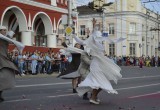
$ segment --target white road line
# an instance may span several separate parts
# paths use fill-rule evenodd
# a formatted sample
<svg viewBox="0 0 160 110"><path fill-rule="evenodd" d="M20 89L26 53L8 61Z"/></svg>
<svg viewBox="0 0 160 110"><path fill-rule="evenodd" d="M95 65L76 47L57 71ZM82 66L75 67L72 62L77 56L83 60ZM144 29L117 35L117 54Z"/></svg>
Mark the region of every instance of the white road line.
<svg viewBox="0 0 160 110"><path fill-rule="evenodd" d="M17 102L24 101L28 101L32 99L20 99L18 100L14 100L6 101L3 103L10 102Z"/></svg>
<svg viewBox="0 0 160 110"><path fill-rule="evenodd" d="M153 84L140 86L131 87L125 88L123 88L115 89L119 91L122 90L133 89L146 87L153 86L155 86L160 85L160 83L156 83L158 84ZM60 95L52 96L48 96L46 97L52 98L63 97L76 95L78 94L63 94L65 95ZM159 91L159 93L160 93L160 92Z"/></svg>
<svg viewBox="0 0 160 110"><path fill-rule="evenodd" d="M147 94L140 95L129 97L129 98L133 99L131 98L136 98L149 96L153 95L160 94L160 91L156 92Z"/></svg>
<svg viewBox="0 0 160 110"><path fill-rule="evenodd" d="M27 85L18 85L15 87L19 88L28 87L32 87L45 86L56 85L60 85L71 84L71 82L64 82L62 83L55 83L43 84L39 84Z"/></svg>
<svg viewBox="0 0 160 110"><path fill-rule="evenodd" d="M73 96L78 94L63 94L65 95L61 95L51 96L46 96L49 98L55 98L60 97Z"/></svg>
<svg viewBox="0 0 160 110"><path fill-rule="evenodd" d="M160 83L155 83L157 84L152 84L139 86L132 87L124 88L120 88L115 90L125 90L130 89L141 88L145 87L154 86L160 85Z"/></svg>
<svg viewBox="0 0 160 110"><path fill-rule="evenodd" d="M121 79L123 80L134 79L138 79L149 78L160 77L160 75L155 75L157 76L148 76L136 77L124 78Z"/></svg>

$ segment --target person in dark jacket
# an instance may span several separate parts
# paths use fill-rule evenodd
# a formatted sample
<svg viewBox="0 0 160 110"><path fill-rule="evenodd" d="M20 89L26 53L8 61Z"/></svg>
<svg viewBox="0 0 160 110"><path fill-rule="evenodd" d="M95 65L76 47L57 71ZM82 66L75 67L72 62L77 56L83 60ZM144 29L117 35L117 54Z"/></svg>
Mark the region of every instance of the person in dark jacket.
<svg viewBox="0 0 160 110"><path fill-rule="evenodd" d="M18 72L18 69L12 61L11 62L8 56L8 48L9 42L8 42L5 40L0 38L0 102L3 102L4 100L4 98L2 96L3 91L7 89L9 89L13 87L14 87L15 83L14 78L15 80L15 73ZM4 36L6 37L7 30L5 26L0 26L0 36Z"/></svg>

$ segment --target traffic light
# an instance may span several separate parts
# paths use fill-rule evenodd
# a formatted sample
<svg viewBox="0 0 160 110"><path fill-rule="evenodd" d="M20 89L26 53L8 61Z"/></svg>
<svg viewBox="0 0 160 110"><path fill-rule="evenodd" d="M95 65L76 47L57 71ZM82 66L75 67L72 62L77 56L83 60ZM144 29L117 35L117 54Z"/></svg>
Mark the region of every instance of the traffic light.
<svg viewBox="0 0 160 110"><path fill-rule="evenodd" d="M94 9L94 2L90 2L89 1L88 6L90 9Z"/></svg>

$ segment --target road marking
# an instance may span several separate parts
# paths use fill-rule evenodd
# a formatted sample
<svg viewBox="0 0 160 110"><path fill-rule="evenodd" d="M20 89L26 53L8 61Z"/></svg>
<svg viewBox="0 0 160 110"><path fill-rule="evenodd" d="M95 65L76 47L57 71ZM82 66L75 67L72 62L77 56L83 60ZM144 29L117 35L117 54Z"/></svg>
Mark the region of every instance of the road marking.
<svg viewBox="0 0 160 110"><path fill-rule="evenodd" d="M35 87L42 86L46 86L59 85L71 84L71 82L64 82L62 83L56 83L44 84L39 84L27 85L19 85L15 86L18 88L29 87Z"/></svg>
<svg viewBox="0 0 160 110"><path fill-rule="evenodd" d="M63 95L50 96L48 96L46 97L53 98L62 97L71 96L78 95L76 94L65 94Z"/></svg>
<svg viewBox="0 0 160 110"><path fill-rule="evenodd" d="M137 88L141 88L145 87L154 86L160 85L160 83L156 83L158 84L152 84L148 85L138 86L125 88L114 89L119 91L122 90L133 89ZM63 94L65 95L60 95L52 96L48 96L46 97L52 98L63 97L76 95L78 94Z"/></svg>
<svg viewBox="0 0 160 110"><path fill-rule="evenodd" d="M61 83L52 83L44 84L40 84L26 85L17 85L16 87L18 88L31 87L46 86L50 86L57 85L62 85L71 84L71 82L63 82ZM149 76L137 77L125 78L120 79L122 80L135 79L147 78L160 77L160 75L156 75L158 76Z"/></svg>
<svg viewBox="0 0 160 110"><path fill-rule="evenodd" d="M24 101L28 101L32 99L17 99L19 100L14 100L6 101L3 103L10 102L17 102Z"/></svg>
<svg viewBox="0 0 160 110"><path fill-rule="evenodd" d="M138 79L149 78L160 77L160 75L155 75L157 76L148 76L136 77L124 78L121 79L123 80L134 79Z"/></svg>
<svg viewBox="0 0 160 110"><path fill-rule="evenodd" d="M158 92L146 94L140 95L129 97L129 98L133 99L131 98L136 98L149 96L153 95L160 94L160 91L158 91Z"/></svg>
<svg viewBox="0 0 160 110"><path fill-rule="evenodd" d="M156 83L158 84L154 84L139 86L132 87L124 88L115 89L119 91L120 90L125 90L130 89L141 88L145 87L154 86L160 85L160 83ZM48 96L46 97L51 98L56 98L61 97L74 96L78 94L64 94L62 95ZM130 98L134 98L141 97L149 95L158 94L160 93L160 90L159 92L147 94L135 96L130 97ZM22 100L18 100L4 101L7 102L17 102L30 100L32 99L20 99Z"/></svg>
<svg viewBox="0 0 160 110"><path fill-rule="evenodd" d="M160 85L160 83L155 83L157 84L152 84L139 86L132 87L124 88L114 89L117 90L125 90L130 89L141 88L145 87L154 86Z"/></svg>
<svg viewBox="0 0 160 110"><path fill-rule="evenodd" d="M22 81L28 81L32 79L19 79L15 81L19 82Z"/></svg>

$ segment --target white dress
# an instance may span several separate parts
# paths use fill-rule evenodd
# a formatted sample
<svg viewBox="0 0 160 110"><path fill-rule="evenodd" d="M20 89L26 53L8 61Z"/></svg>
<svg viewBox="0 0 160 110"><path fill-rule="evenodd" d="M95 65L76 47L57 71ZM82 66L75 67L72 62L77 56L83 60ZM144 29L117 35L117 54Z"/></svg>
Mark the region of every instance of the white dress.
<svg viewBox="0 0 160 110"><path fill-rule="evenodd" d="M105 91L109 93L112 93L117 94L117 91L113 89L112 84L111 86L110 80L113 80L116 84L118 80L118 79L122 78L122 75L120 74L121 68L117 65L110 59L105 56L104 55L103 51L104 51L102 44L98 41L96 41L97 36L98 37L97 33L93 33L87 40L82 43L85 45L87 50L86 50L93 58L93 59L90 66L90 72L87 76L86 79L79 84L77 90L79 96L81 96L85 93L93 89L98 89L100 88ZM99 37L98 39L100 39Z"/></svg>

